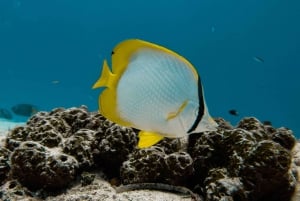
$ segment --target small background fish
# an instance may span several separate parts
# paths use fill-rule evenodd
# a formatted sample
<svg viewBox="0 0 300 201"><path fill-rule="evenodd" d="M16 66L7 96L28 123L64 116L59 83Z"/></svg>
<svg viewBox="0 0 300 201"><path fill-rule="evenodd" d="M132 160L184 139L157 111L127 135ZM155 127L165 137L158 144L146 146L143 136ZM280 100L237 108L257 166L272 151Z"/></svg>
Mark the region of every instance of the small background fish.
<svg viewBox="0 0 300 201"><path fill-rule="evenodd" d="M237 110L236 109L232 109L228 111L229 113L230 114L234 116L238 116L239 114Z"/></svg>
<svg viewBox="0 0 300 201"><path fill-rule="evenodd" d="M14 113L21 116L29 117L38 112L38 110L37 106L30 104L19 104L15 105L11 108Z"/></svg>
<svg viewBox="0 0 300 201"><path fill-rule="evenodd" d="M9 119L9 120L13 118L12 114L11 113L8 109L2 108L0 108L0 118Z"/></svg>

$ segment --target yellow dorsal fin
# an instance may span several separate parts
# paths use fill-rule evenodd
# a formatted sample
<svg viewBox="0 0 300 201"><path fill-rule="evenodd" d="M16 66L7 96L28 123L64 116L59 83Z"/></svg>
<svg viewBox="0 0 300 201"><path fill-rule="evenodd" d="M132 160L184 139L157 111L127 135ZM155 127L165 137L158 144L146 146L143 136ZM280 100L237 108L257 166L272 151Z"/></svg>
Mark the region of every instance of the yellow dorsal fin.
<svg viewBox="0 0 300 201"><path fill-rule="evenodd" d="M96 82L93 86L93 89L101 87L106 87L110 88L114 86L114 79L113 79L115 75L111 72L108 65L106 60L105 59L103 64L101 76Z"/></svg>
<svg viewBox="0 0 300 201"><path fill-rule="evenodd" d="M152 50L161 51L168 54L173 56L187 65L192 72L196 79L198 80L198 75L197 71L191 63L186 59L180 55L175 52L164 47L156 44L141 40L137 39L130 39L123 41L116 46L113 51L114 53L112 56L112 71L117 74L122 74L125 70L127 66L130 61L131 56L140 49L143 48L151 48Z"/></svg>
<svg viewBox="0 0 300 201"><path fill-rule="evenodd" d="M183 102L181 106L180 106L176 112L170 112L167 117L167 120L169 120L173 119L179 115L184 109L186 106L188 102L188 100L187 100Z"/></svg>
<svg viewBox="0 0 300 201"><path fill-rule="evenodd" d="M139 132L139 137L138 148L146 148L151 146L157 143L164 138L163 136L154 132L142 131Z"/></svg>

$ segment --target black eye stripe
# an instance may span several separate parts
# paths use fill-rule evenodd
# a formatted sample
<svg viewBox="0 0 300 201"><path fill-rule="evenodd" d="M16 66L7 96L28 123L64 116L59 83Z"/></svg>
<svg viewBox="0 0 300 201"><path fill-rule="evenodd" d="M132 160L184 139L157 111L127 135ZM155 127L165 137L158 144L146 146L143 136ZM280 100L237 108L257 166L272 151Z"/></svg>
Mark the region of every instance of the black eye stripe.
<svg viewBox="0 0 300 201"><path fill-rule="evenodd" d="M191 133L192 132L196 129L202 118L204 114L204 101L202 88L200 76L198 76L198 92L199 106L198 113L195 121L192 126L188 131L187 133Z"/></svg>

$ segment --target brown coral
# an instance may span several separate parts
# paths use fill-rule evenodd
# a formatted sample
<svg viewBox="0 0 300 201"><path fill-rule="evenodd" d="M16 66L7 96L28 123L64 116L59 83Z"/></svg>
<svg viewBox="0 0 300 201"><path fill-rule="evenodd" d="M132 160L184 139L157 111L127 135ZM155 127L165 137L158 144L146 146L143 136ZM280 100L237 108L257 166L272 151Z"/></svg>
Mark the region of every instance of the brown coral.
<svg viewBox="0 0 300 201"><path fill-rule="evenodd" d="M123 127L113 123L106 120L103 125L105 129L101 128L95 133L95 140L93 144L93 151L94 159L98 165L102 167L110 177L119 176L119 171L120 167L125 160L127 160L129 154L135 149L137 142L137 135L132 129Z"/></svg>
<svg viewBox="0 0 300 201"><path fill-rule="evenodd" d="M165 169L164 160L165 154L162 148L156 146L152 146L152 147L144 149L137 150L131 154L128 160L124 162L121 168L121 177L124 184L137 183L142 183L161 182L162 174Z"/></svg>
<svg viewBox="0 0 300 201"><path fill-rule="evenodd" d="M9 179L17 178L16 186L26 186L32 190L44 188L53 190L59 188L64 188L74 181L77 174L95 167L103 169L109 177L119 179L125 184L152 182L156 182L187 187L194 190L208 201L213 200L226 200L255 201L270 200L274 201L288 200L296 185L296 172L291 165L291 151L295 143L295 139L291 130L284 128L275 129L270 125L263 124L255 118L243 118L235 128L222 118L215 119L219 123L218 131L198 133L189 136L189 143L186 151L181 149L185 144L181 144L181 140L175 139L165 139L154 146L144 149L136 149L137 139L137 130L120 126L106 119L101 115L94 112L90 113L85 106L77 108L58 108L48 112L39 112L30 119L25 126L15 128L9 134L6 141L5 148L0 149L0 177L7 182L1 188L7 187ZM87 185L93 180L92 176L83 185Z"/></svg>
<svg viewBox="0 0 300 201"><path fill-rule="evenodd" d="M199 192L208 200L222 200L220 199L239 200L288 200L296 186L296 178L291 168L291 157L290 148L296 143L291 131L279 129L270 129L268 125L264 125L254 118L244 118L239 123L237 128L231 129L227 127L226 129L219 129L215 132L207 132L203 134L196 135L190 137L189 152L194 160L195 168L196 172L195 177L199 181L195 181L196 186L201 186Z"/></svg>
<svg viewBox="0 0 300 201"><path fill-rule="evenodd" d="M64 141L61 145L64 153L74 156L78 162L79 166L79 168L83 170L91 167L94 165L94 161L92 151L92 144L94 139L94 135L95 131L88 129L80 129L71 136Z"/></svg>
<svg viewBox="0 0 300 201"><path fill-rule="evenodd" d="M175 152L170 154L166 154L164 150L160 147L156 146L152 146L152 147L144 149L137 150L131 154L129 160L124 162L121 168L121 176L124 184L135 183L147 183L151 182L166 183L176 185L183 185L187 180L193 173L193 161L191 157L188 153L184 152Z"/></svg>
<svg viewBox="0 0 300 201"><path fill-rule="evenodd" d="M111 173L115 176L119 176L119 168L123 161L127 159L128 154L134 150L137 142L137 137L135 132L129 128L122 127L106 119L101 115L94 112L90 113L85 106L77 108L71 108L67 109L61 108L57 108L49 112L39 112L30 118L26 125L15 128L8 135L5 146L12 152L11 157L11 174L24 185L32 189L47 188L52 189L66 186L76 177L76 171L85 171L97 165ZM3 178L7 173L8 172L3 169Z"/></svg>
<svg viewBox="0 0 300 201"><path fill-rule="evenodd" d="M7 177L10 169L9 161L10 151L7 149L3 147L0 147L0 185L2 184Z"/></svg>
<svg viewBox="0 0 300 201"><path fill-rule="evenodd" d="M74 180L78 166L77 162L74 158L70 156L54 150L51 150L44 146L36 142L28 141L21 143L19 147L15 149L11 156L11 169L13 177L17 179L24 185L31 189L37 189L41 188L52 189L60 189L65 187L70 184L71 181Z"/></svg>

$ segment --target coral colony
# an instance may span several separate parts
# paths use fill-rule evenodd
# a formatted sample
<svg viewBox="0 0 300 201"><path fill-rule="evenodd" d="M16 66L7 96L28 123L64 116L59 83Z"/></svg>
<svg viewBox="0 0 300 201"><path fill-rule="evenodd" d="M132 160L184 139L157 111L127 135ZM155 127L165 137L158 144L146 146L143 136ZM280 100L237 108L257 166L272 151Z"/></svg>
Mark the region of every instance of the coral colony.
<svg viewBox="0 0 300 201"><path fill-rule="evenodd" d="M270 200L289 200L297 184L297 177L292 160L291 150L296 142L291 130L284 128L273 128L272 126L263 124L255 118L243 118L235 128L221 118L214 119L219 125L218 130L190 136L188 144L184 146L178 139L165 139L153 146L143 149L137 149L137 131L130 128L122 127L109 121L99 114L89 111L84 106L77 108L58 108L48 112L39 112L29 119L26 125L11 130L6 139L5 145L0 148L0 179L1 183L0 200L12 200L24 195L31 196L37 196L37 192L43 190L43 196L47 198L47 193L63 190L72 185L79 176L94 169L100 169L105 173L108 180L114 178L124 185L143 183L160 183L175 186L181 186L192 191L204 200L212 201L217 200L245 200L249 201ZM89 185L92 180L84 184Z"/></svg>

